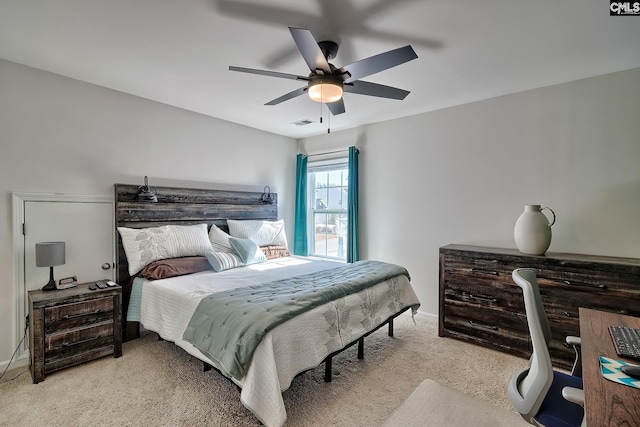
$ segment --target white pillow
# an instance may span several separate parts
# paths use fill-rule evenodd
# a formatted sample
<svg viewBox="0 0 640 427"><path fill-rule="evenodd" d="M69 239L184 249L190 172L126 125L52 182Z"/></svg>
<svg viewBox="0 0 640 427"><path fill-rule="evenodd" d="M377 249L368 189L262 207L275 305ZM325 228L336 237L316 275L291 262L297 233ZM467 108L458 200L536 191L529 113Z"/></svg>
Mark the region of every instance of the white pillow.
<svg viewBox="0 0 640 427"><path fill-rule="evenodd" d="M129 274L133 276L151 262L163 259L187 256L203 256L212 249L207 232L207 224L196 224L198 225L186 226L170 225L137 229L118 227L125 253L127 257Z"/></svg>
<svg viewBox="0 0 640 427"><path fill-rule="evenodd" d="M288 248L284 225L284 220L272 221L248 220L227 220L229 231L231 236L241 238L248 238L252 240L259 246L276 245Z"/></svg>
<svg viewBox="0 0 640 427"><path fill-rule="evenodd" d="M209 239L214 251L216 252L235 253L229 242L229 235L214 224L211 228L209 232Z"/></svg>

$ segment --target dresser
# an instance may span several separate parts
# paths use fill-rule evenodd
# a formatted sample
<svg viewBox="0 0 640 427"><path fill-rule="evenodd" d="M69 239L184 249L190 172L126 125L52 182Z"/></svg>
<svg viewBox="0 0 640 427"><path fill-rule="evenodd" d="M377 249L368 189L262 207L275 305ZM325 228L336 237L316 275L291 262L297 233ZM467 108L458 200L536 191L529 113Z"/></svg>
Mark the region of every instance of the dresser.
<svg viewBox="0 0 640 427"><path fill-rule="evenodd" d="M570 369L574 359L573 349L565 345L564 338L568 335L579 336L578 308L582 307L608 311L640 317L640 259L547 252L544 256L525 255L514 249L507 249L453 244L439 248L439 335L458 339L526 358L532 353L522 291L512 280L511 274L514 269L526 267L535 269L541 294L552 332L550 351L553 365L561 368Z"/></svg>
<svg viewBox="0 0 640 427"><path fill-rule="evenodd" d="M123 289L119 286L102 289L90 290L89 286L94 282L67 289L48 291L36 290L28 292L29 316L29 339L31 355L31 371L33 383L43 381L46 374L104 356L111 355L119 358L122 354L121 303Z"/></svg>

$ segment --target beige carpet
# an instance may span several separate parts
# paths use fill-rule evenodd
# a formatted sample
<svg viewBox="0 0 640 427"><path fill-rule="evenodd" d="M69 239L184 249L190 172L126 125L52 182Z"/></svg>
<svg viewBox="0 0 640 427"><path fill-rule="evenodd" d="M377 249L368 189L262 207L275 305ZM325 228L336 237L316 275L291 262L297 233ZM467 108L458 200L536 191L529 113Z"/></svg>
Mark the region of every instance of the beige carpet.
<svg viewBox="0 0 640 427"><path fill-rule="evenodd" d="M261 423L239 402L239 389L216 371L202 372L202 363L171 343L157 340L156 334L149 333L142 338L124 344L122 358L107 357L48 375L43 382L34 386L28 373L12 381L0 384L0 426L255 426ZM387 337L386 326L365 339L365 360L357 360L357 345L334 358L333 370L339 372L330 384L323 381L324 365L297 377L289 390L283 393L288 415L286 426L379 426L423 379L430 378L506 409L511 409L506 394L506 384L512 373L527 363L523 359L453 340L437 337L437 323L425 316L416 315L416 325L406 312L395 321L395 338ZM18 368L8 372L2 380L14 377L26 368ZM442 410L456 410L454 406Z"/></svg>

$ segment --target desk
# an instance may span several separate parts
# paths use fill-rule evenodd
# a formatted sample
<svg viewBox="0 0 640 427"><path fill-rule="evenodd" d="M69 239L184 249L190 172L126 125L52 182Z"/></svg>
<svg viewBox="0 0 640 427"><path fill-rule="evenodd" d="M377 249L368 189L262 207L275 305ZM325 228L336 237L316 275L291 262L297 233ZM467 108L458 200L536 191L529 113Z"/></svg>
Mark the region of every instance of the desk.
<svg viewBox="0 0 640 427"><path fill-rule="evenodd" d="M626 360L632 363L640 364L638 360L621 358L617 355L608 329L609 325L622 325L636 328L640 328L640 318L589 309L579 308L580 333L582 344L583 385L585 396L585 408L587 427L615 426L640 427L640 390L604 379L600 373L599 356Z"/></svg>

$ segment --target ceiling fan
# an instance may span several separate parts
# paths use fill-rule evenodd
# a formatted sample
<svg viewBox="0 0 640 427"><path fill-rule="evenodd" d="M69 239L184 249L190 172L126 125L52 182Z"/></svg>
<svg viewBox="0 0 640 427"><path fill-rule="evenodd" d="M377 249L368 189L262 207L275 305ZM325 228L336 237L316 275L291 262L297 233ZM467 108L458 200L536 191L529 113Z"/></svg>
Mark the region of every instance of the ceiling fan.
<svg viewBox="0 0 640 427"><path fill-rule="evenodd" d="M274 105L307 93L312 100L325 103L333 115L341 114L346 111L342 96L344 92L401 100L405 98L410 92L405 90L380 84L359 80L362 78L396 66L417 58L417 54L410 45L405 46L360 60L340 68L336 67L327 61L337 56L338 44L332 41L323 41L317 42L308 29L288 27L299 50L310 69L310 74L306 76L263 70L240 67L230 66L228 70L295 80L306 81L307 85L283 95L266 103L265 105Z"/></svg>

